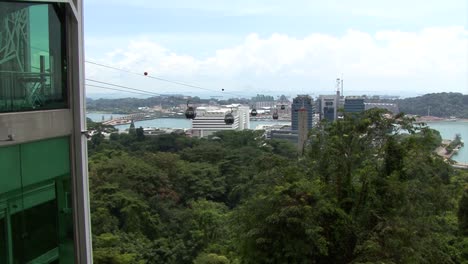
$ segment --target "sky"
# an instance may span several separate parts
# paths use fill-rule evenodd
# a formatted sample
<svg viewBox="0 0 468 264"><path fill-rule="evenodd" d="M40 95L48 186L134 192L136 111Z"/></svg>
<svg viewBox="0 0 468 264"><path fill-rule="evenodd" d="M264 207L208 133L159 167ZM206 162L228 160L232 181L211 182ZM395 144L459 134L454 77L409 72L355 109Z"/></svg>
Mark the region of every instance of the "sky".
<svg viewBox="0 0 468 264"><path fill-rule="evenodd" d="M206 0L202 1L184 0L159 1L147 0L84 0L86 72L87 79L100 81L147 91L156 94L183 94L193 96L249 97L258 94L284 95L307 94L315 96L334 93L336 78L343 78L345 95L396 95L407 97L436 92L460 92L468 95L468 8L466 0L329 0L325 1L311 0ZM87 87L87 94L91 97L139 97L134 94ZM91 63L105 64L125 71L119 71L99 66ZM190 85L184 86L149 77L161 78Z"/></svg>

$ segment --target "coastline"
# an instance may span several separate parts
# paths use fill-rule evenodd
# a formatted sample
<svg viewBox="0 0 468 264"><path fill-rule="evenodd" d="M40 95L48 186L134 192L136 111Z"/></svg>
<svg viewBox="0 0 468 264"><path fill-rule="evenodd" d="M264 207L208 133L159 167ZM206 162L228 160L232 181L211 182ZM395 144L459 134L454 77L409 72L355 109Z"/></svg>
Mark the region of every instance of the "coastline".
<svg viewBox="0 0 468 264"><path fill-rule="evenodd" d="M415 122L424 122L428 123L433 122L453 122L468 123L468 119L464 118L446 118L431 116L423 116L415 119Z"/></svg>

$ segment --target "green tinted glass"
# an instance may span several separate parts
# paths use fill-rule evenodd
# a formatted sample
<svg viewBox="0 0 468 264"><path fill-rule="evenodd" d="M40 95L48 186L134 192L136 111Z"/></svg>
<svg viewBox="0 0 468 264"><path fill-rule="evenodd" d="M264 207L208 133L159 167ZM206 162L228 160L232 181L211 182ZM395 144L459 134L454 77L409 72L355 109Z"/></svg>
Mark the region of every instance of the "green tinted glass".
<svg viewBox="0 0 468 264"><path fill-rule="evenodd" d="M0 112L61 108L67 107L66 96L66 74L64 26L64 9L58 4L44 4L0 2Z"/></svg>
<svg viewBox="0 0 468 264"><path fill-rule="evenodd" d="M7 246L6 242L7 238L6 227L5 216L0 213L0 264L6 264L7 262Z"/></svg>
<svg viewBox="0 0 468 264"><path fill-rule="evenodd" d="M56 200L50 201L23 211L23 212L15 214L11 216L12 222L13 248L14 260L18 263L27 263L38 258L47 259L58 259L58 242L57 209Z"/></svg>
<svg viewBox="0 0 468 264"><path fill-rule="evenodd" d="M72 194L70 170L70 158L69 137L64 137L17 145L19 146L0 148L0 165L6 168L5 172L8 177L0 177L0 264L47 263L58 263L63 264L74 263L74 236L72 202ZM48 161L42 157L49 157Z"/></svg>
<svg viewBox="0 0 468 264"><path fill-rule="evenodd" d="M71 185L70 176L68 175L61 178L56 179L56 187L58 210L59 214L58 215L59 226L58 224L59 246L60 261L59 263L63 264L74 263L74 243L73 220L72 208Z"/></svg>

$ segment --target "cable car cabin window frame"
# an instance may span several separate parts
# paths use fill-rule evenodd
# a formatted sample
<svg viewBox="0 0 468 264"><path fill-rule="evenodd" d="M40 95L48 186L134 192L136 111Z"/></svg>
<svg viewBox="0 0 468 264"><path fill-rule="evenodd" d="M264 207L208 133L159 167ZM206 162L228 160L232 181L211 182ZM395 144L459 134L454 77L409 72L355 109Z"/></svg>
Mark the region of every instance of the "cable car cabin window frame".
<svg viewBox="0 0 468 264"><path fill-rule="evenodd" d="M190 100L188 100L186 106L187 104L187 108L185 112L184 113L184 114L186 118L187 119L191 119L191 120L195 119L197 115L196 110L196 108L192 106L189 106Z"/></svg>
<svg viewBox="0 0 468 264"><path fill-rule="evenodd" d="M278 120L279 116L277 112L275 112L275 114L274 112L272 117L274 120Z"/></svg>
<svg viewBox="0 0 468 264"><path fill-rule="evenodd" d="M186 109L185 114L186 119L195 119L197 114L196 115L196 111L194 107L191 106Z"/></svg>
<svg viewBox="0 0 468 264"><path fill-rule="evenodd" d="M258 112L257 112L256 108L254 108L250 111L250 115L254 117L257 116Z"/></svg>
<svg viewBox="0 0 468 264"><path fill-rule="evenodd" d="M225 115L224 120L225 124L228 125L233 125L235 121L235 118L233 114L231 113L233 112L229 112Z"/></svg>
<svg viewBox="0 0 468 264"><path fill-rule="evenodd" d="M11 262L10 259L9 247L7 246L10 244L9 239L11 231L9 229L9 224L8 226L9 221L7 211L7 206L6 202L1 202L0 200L0 264L6 264Z"/></svg>

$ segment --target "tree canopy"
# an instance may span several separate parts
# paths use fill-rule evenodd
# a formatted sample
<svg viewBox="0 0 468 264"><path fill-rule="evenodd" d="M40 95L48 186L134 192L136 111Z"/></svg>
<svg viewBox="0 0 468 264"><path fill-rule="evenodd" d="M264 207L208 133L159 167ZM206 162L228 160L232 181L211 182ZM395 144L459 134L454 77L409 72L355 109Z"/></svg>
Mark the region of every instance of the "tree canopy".
<svg viewBox="0 0 468 264"><path fill-rule="evenodd" d="M284 141L265 140L258 131L232 131L218 132L214 137L206 139L187 138L179 135L145 136L116 134L96 145L90 142L90 157L89 161L94 255L95 263L366 263L465 263L468 259L468 197L467 186L468 173L453 169L433 152L442 140L437 132L399 116L387 118L381 110L374 109L357 116L348 117L331 123L322 123L310 132L310 139L304 156L298 156L295 147ZM398 133L403 129L409 133Z"/></svg>

